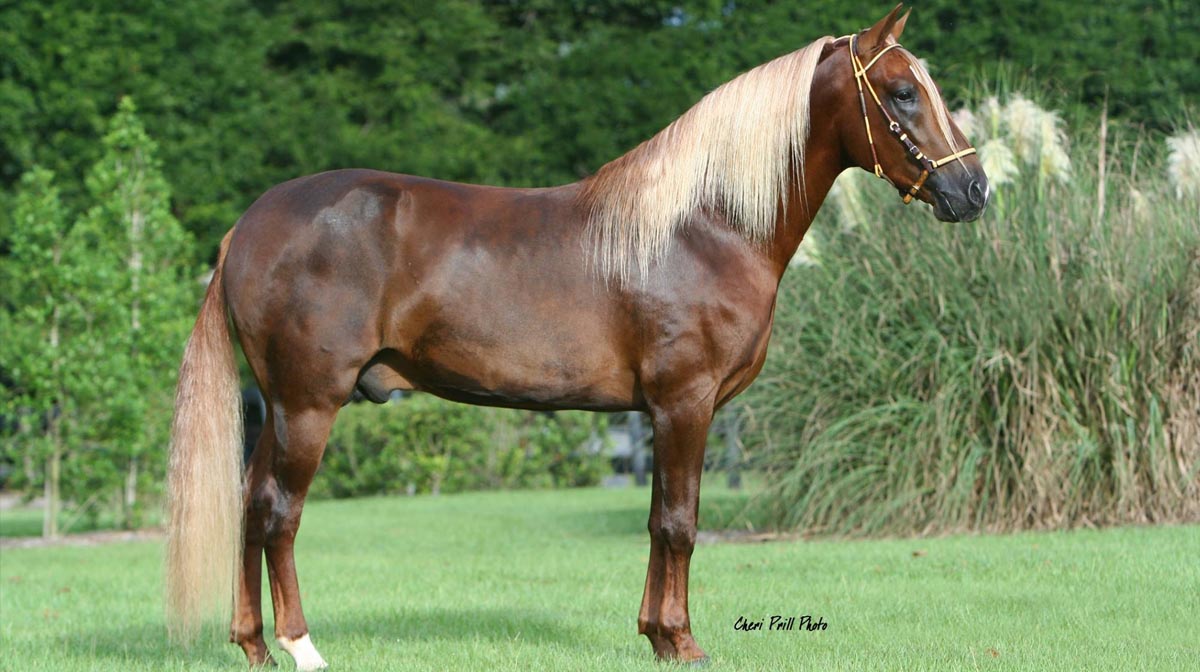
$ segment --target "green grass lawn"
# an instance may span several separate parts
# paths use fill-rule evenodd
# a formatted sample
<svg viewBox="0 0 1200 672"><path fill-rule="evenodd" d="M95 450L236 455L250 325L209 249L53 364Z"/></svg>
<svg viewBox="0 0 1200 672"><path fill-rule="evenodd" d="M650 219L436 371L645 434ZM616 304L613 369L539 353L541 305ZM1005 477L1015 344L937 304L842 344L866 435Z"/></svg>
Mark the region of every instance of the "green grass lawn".
<svg viewBox="0 0 1200 672"><path fill-rule="evenodd" d="M695 635L712 657L712 670L1200 669L1200 526L879 541L807 541L699 546L694 556L691 601ZM593 490L499 493L309 503L297 549L303 596L314 641L335 670L659 670L647 642L635 634L648 546L644 528L648 490ZM166 644L161 603L161 542L140 542L88 547L5 549L0 556L0 670L239 670L245 665L240 652L216 628L188 653ZM819 632L737 632L732 625L739 616L757 620L773 614L821 617L829 627ZM715 482L706 487L706 513L736 501ZM284 671L292 662L277 651Z"/></svg>

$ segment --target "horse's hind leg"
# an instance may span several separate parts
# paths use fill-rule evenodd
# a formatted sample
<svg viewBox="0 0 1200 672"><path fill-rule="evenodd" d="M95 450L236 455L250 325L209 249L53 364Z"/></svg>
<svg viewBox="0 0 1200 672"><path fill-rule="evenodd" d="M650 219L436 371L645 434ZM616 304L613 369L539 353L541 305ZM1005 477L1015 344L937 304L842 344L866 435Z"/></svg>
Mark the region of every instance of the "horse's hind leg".
<svg viewBox="0 0 1200 672"><path fill-rule="evenodd" d="M270 410L247 469L245 496L245 531L242 568L236 588L235 605L230 640L243 649L251 666L274 664L263 636L263 620L261 604L261 581L266 522L270 514L269 502L273 501L275 492L274 479L269 476L274 449L275 433Z"/></svg>
<svg viewBox="0 0 1200 672"><path fill-rule="evenodd" d="M327 665L312 643L301 605L293 549L307 492L320 462L339 404L335 400L347 397L353 384L355 369L347 369L344 375L318 375L308 370L313 377L307 384L280 376L275 378L289 385L276 384L267 396L270 406L268 421L250 464L247 484L244 562L231 638L243 648L251 665L271 663L262 634L263 624L260 604L262 558L265 553L275 617L275 635L278 642L294 658L298 671L323 669Z"/></svg>
<svg viewBox="0 0 1200 672"><path fill-rule="evenodd" d="M325 668L326 664L310 640L308 627L302 610L293 553L294 541L299 525L306 494L320 462L337 409L318 407L276 412L278 443L274 463L276 494L270 523L267 527L265 548L275 620L276 641L294 658L298 670L304 671Z"/></svg>
<svg viewBox="0 0 1200 672"><path fill-rule="evenodd" d="M275 620L275 638L294 659L298 670L317 670L327 665L311 641L300 603L293 553L294 540L299 526L305 496L321 458L337 408L309 409L290 413L274 404L254 453L247 473L245 537L242 568L230 640L242 647L251 666L274 664L263 637L263 621L261 605L261 576L264 551L266 555Z"/></svg>

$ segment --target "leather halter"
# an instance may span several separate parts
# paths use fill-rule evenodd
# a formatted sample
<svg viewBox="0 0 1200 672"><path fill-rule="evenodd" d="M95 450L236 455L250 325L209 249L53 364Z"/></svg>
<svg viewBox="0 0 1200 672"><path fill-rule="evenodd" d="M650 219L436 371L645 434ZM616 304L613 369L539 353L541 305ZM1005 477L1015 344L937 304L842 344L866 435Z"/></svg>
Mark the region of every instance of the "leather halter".
<svg viewBox="0 0 1200 672"><path fill-rule="evenodd" d="M907 192L900 189L904 203L908 204L919 191L929 176L941 166L976 152L975 147L969 147L940 159L932 159L926 156L909 137L902 127L890 114L882 103L866 75L868 70L887 52L901 45L895 43L885 46L864 67L856 51L857 35L850 35L849 50L860 100L860 105L864 120L864 124L873 159L875 175L896 186L894 182L884 174L878 159L868 116L863 83L888 123L888 129L922 167L922 173Z"/></svg>

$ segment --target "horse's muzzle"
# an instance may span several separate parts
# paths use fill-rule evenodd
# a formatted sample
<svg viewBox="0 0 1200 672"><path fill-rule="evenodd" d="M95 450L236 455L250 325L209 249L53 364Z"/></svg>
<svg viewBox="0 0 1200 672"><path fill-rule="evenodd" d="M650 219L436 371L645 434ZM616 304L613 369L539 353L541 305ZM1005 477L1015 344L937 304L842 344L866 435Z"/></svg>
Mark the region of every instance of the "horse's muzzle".
<svg viewBox="0 0 1200 672"><path fill-rule="evenodd" d="M990 186L985 177L964 176L964 179L952 181L939 179L932 190L934 198L934 214L938 220L946 222L968 222L980 218L990 199Z"/></svg>

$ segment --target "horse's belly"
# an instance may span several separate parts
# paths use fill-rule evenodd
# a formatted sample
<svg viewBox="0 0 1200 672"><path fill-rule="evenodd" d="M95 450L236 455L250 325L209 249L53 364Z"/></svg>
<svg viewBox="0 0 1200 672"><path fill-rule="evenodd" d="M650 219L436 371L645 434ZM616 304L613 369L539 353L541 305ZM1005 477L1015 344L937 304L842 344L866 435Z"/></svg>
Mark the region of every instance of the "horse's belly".
<svg viewBox="0 0 1200 672"><path fill-rule="evenodd" d="M623 408L632 406L633 376L615 360L606 361L595 353L583 353L574 348L543 343L525 343L529 347L497 346L467 342L459 342L430 353L430 357L420 363L428 375L421 375L416 385L439 395L468 402L504 406L547 408Z"/></svg>
<svg viewBox="0 0 1200 672"><path fill-rule="evenodd" d="M619 342L601 328L581 328L566 315L563 320L530 320L515 330L501 318L490 324L473 322L432 324L397 350L391 366L396 375L392 380L402 380L413 388L462 402L509 407L544 409L579 408L597 410L619 410L638 406L633 369L619 353Z"/></svg>

